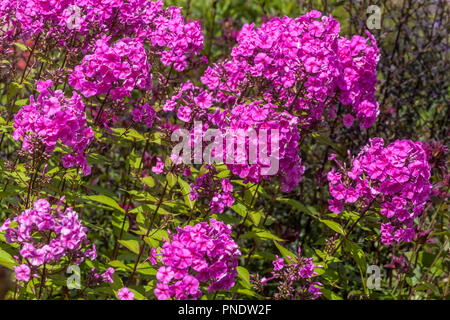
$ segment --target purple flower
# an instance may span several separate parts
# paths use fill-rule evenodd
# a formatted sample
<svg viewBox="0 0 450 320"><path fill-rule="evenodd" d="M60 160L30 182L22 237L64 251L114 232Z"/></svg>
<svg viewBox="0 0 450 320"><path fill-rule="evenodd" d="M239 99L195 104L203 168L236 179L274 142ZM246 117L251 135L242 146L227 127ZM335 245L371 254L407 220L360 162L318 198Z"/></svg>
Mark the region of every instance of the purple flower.
<svg viewBox="0 0 450 320"><path fill-rule="evenodd" d="M114 282L113 277L115 271L114 268L110 267L104 272L102 276L103 280L107 282L112 283Z"/></svg>
<svg viewBox="0 0 450 320"><path fill-rule="evenodd" d="M380 213L390 221L381 223L381 241L388 246L394 242L408 242L412 240L415 234L414 227L414 219L418 217L423 210L425 203L430 199L431 185L429 181L431 174L426 154L420 142L414 142L410 140L397 140L385 147L382 138L374 138L364 147L356 158L352 159L352 167L346 171L341 165L340 172L333 168L328 174L330 194L333 198L329 203L329 209L337 214L343 210L342 199L347 204L356 203L364 207L373 202L380 204Z"/></svg>
<svg viewBox="0 0 450 320"><path fill-rule="evenodd" d="M23 264L22 265L14 267L16 279L20 281L29 281L30 277L30 269L27 265Z"/></svg>
<svg viewBox="0 0 450 320"><path fill-rule="evenodd" d="M278 258L278 256L276 256L277 258L274 262L273 260L274 271L281 271L279 270L283 269L284 265L284 259L282 258Z"/></svg>
<svg viewBox="0 0 450 320"><path fill-rule="evenodd" d="M343 122L346 127L350 127L352 126L354 121L354 117L350 114L346 114L343 118Z"/></svg>
<svg viewBox="0 0 450 320"><path fill-rule="evenodd" d="M159 157L157 157L157 161L156 165L152 167L152 172L154 172L156 174L161 174L163 172L164 168L165 167L163 162L162 161Z"/></svg>
<svg viewBox="0 0 450 320"><path fill-rule="evenodd" d="M119 300L134 300L135 296L133 292L128 289L130 288L125 287L119 290L118 291L118 296Z"/></svg>
<svg viewBox="0 0 450 320"><path fill-rule="evenodd" d="M161 265L156 275L158 282L154 291L157 298L163 300L172 298L181 299L197 299L201 297L202 293L199 288L201 283L209 283L208 291L229 290L234 284L234 280L237 275L237 259L241 254L237 245L230 236L231 227L211 218L209 223L202 222L192 226L188 225L182 229L178 228L176 233L172 235L170 240L165 240L161 250Z"/></svg>
<svg viewBox="0 0 450 320"><path fill-rule="evenodd" d="M85 151L87 147L94 138L94 134L91 128L87 127L86 117L84 111L85 106L80 97L75 91L70 99L66 98L61 90L51 91L48 88L53 85L50 79L44 83L39 82L37 87L42 90L36 101L31 96L29 105L23 106L15 116L13 139L18 140L23 137L22 149L32 153L34 148L39 147L36 143L36 140L43 145L47 153L52 153L55 148L58 141L73 150L72 153L65 154L61 159L64 167L81 167L85 175L90 174L90 167L87 165Z"/></svg>
<svg viewBox="0 0 450 320"><path fill-rule="evenodd" d="M95 246L88 248L88 244L86 232L87 230L80 222L77 214L70 207L63 211L61 206L56 209L52 209L49 203L44 199L39 199L33 204L33 208L24 211L13 220L17 225L12 228L10 220L5 221L1 229L5 231L5 237L8 243L15 243L19 244L21 257L27 260L34 267L38 267L46 263L53 263L60 262L63 257L70 256L74 264L80 264L84 259L88 257L93 260L96 258ZM36 230L41 234L46 234L46 237L36 237Z"/></svg>
<svg viewBox="0 0 450 320"><path fill-rule="evenodd" d="M161 266L163 267L160 267L156 275L157 280L164 283L169 283L174 277L174 273L171 269L171 267L167 267Z"/></svg>
<svg viewBox="0 0 450 320"><path fill-rule="evenodd" d="M185 122L189 122L191 118L191 111L192 111L190 107L186 106L181 106L178 110L177 115L179 119Z"/></svg>
<svg viewBox="0 0 450 320"><path fill-rule="evenodd" d="M343 206L342 201L336 200L329 200L329 209L334 213L338 214L338 213L342 212L343 208Z"/></svg>
<svg viewBox="0 0 450 320"><path fill-rule="evenodd" d="M273 267L272 276L268 278L251 275L251 281L257 289L262 289L272 280L279 280L278 291L273 298L277 299L291 299L310 300L317 299L321 294L319 286L323 285L319 282L314 282L313 279L318 273L313 270L316 268L322 268L322 265L315 265L312 258L305 258L301 256L301 251L299 247L297 256L295 259L288 257L289 263L285 264L284 259L277 256L275 261L273 261Z"/></svg>

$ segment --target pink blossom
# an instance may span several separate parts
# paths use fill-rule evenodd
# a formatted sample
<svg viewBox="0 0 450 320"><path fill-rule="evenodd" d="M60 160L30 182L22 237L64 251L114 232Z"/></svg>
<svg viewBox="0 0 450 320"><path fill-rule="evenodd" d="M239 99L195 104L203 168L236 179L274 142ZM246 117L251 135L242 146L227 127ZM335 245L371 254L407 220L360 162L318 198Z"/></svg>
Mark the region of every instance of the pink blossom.
<svg viewBox="0 0 450 320"><path fill-rule="evenodd" d="M26 264L22 264L22 265L14 267L16 278L17 280L22 281L29 281L30 277L30 269Z"/></svg>
<svg viewBox="0 0 450 320"><path fill-rule="evenodd" d="M210 223L202 222L192 226L188 225L183 228L178 228L176 233L171 235L171 239L164 241L161 252L161 265L156 275L158 282L154 291L157 299L164 300L174 297L178 299L198 299L203 295L199 287L201 283L209 283L208 291L228 290L233 286L236 275L237 259L241 254L237 245L230 236L231 227L211 218Z"/></svg>
<svg viewBox="0 0 450 320"><path fill-rule="evenodd" d="M118 293L117 293L119 300L134 300L135 296L133 292L128 289L130 288L125 287L123 288L118 290Z"/></svg>

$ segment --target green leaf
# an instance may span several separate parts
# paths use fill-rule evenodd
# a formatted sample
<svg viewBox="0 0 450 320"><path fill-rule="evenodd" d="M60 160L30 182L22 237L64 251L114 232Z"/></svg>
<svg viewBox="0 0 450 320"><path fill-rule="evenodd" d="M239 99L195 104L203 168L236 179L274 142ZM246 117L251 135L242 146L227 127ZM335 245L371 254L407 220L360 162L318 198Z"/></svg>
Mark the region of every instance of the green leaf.
<svg viewBox="0 0 450 320"><path fill-rule="evenodd" d="M426 282L421 284L414 289L417 291L422 291L431 290L435 296L440 297L440 295L439 288L435 285L431 283L426 283Z"/></svg>
<svg viewBox="0 0 450 320"><path fill-rule="evenodd" d="M285 240L280 238L273 234L265 230L257 229L255 229L242 235L242 238L257 238L267 240L285 241Z"/></svg>
<svg viewBox="0 0 450 320"><path fill-rule="evenodd" d="M7 92L7 100L8 102L13 98L11 97L15 96L22 87L22 85L18 83L12 81L8 87Z"/></svg>
<svg viewBox="0 0 450 320"><path fill-rule="evenodd" d="M15 105L18 106L22 107L22 106L26 105L29 101L29 99L27 98L23 99L20 99L15 102Z"/></svg>
<svg viewBox="0 0 450 320"><path fill-rule="evenodd" d="M17 263L15 259L7 252L0 248L0 265L1 265L9 269L13 269L13 266L17 265Z"/></svg>
<svg viewBox="0 0 450 320"><path fill-rule="evenodd" d="M365 274L367 266L365 254L361 247L357 244L351 241L347 240L346 239L345 245L348 251L350 252L358 266L363 274Z"/></svg>
<svg viewBox="0 0 450 320"><path fill-rule="evenodd" d="M167 174L167 180L170 187L172 187L176 184L177 180L177 176L171 172Z"/></svg>
<svg viewBox="0 0 450 320"><path fill-rule="evenodd" d="M128 230L129 226L129 222L127 217L124 214L117 211L115 211L112 213L112 217L111 221L113 228L114 235L118 238L123 227L124 230ZM125 218L125 222L124 224L124 220Z"/></svg>
<svg viewBox="0 0 450 320"><path fill-rule="evenodd" d="M358 267L365 292L368 293L368 289L366 283L366 273L367 267L366 258L364 252L361 248L360 246L353 242L348 240L346 240L345 244L345 248L350 252Z"/></svg>
<svg viewBox="0 0 450 320"><path fill-rule="evenodd" d="M278 249L284 258L289 261L289 259L295 262L297 262L297 258L296 257L297 255L288 250L282 246L276 241L274 239L274 243L275 245Z"/></svg>
<svg viewBox="0 0 450 320"><path fill-rule="evenodd" d="M244 194L244 202L248 207L252 207L255 200L256 202L257 198L257 189L256 191L257 185L255 185L247 189L245 189Z"/></svg>
<svg viewBox="0 0 450 320"><path fill-rule="evenodd" d="M139 254L140 249L139 244L137 240L119 240L119 244L120 243L132 252L138 254Z"/></svg>
<svg viewBox="0 0 450 320"><path fill-rule="evenodd" d="M110 207L118 210L122 212L123 213L125 213L125 210L119 206L119 204L113 199L104 195L94 195L90 196L85 197L90 200L104 204Z"/></svg>
<svg viewBox="0 0 450 320"><path fill-rule="evenodd" d="M113 290L117 298L117 292L124 287L124 285L118 273L114 273L113 276L113 283L109 285Z"/></svg>
<svg viewBox="0 0 450 320"><path fill-rule="evenodd" d="M218 178L225 178L229 176L230 174L230 170L224 170L220 172L217 175Z"/></svg>
<svg viewBox="0 0 450 320"><path fill-rule="evenodd" d="M187 206L191 209L193 208L194 204L194 202L190 200L190 185L186 182L179 176L178 179L179 184L180 184L183 195L184 200Z"/></svg>
<svg viewBox="0 0 450 320"><path fill-rule="evenodd" d="M320 291L321 291L324 297L330 300L343 300L343 298L338 295L330 290L323 288L322 287Z"/></svg>
<svg viewBox="0 0 450 320"><path fill-rule="evenodd" d="M238 266L237 269L238 274L239 278L243 280L244 284L249 288L251 288L250 277L249 273L247 269L241 266Z"/></svg>
<svg viewBox="0 0 450 320"><path fill-rule="evenodd" d="M277 201L286 203L290 205L296 209L313 217L317 219L318 218L314 215L317 214L317 210L315 208L308 206L306 206L301 203L300 202L293 199L279 198L278 197Z"/></svg>
<svg viewBox="0 0 450 320"><path fill-rule="evenodd" d="M139 268L137 270L138 273L145 275L149 275L153 276L157 274L157 270L151 266L152 265L148 262L144 262L146 263L141 264Z"/></svg>
<svg viewBox="0 0 450 320"><path fill-rule="evenodd" d="M115 261L110 261L109 264L111 267L117 268L121 268L129 271L133 271L131 270L133 269L123 263L122 261L114 260Z"/></svg>
<svg viewBox="0 0 450 320"><path fill-rule="evenodd" d="M13 44L22 51L30 51L31 49L29 47L22 43L16 42Z"/></svg>
<svg viewBox="0 0 450 320"><path fill-rule="evenodd" d="M233 288L231 292L235 292L239 294L240 295L244 295L255 298L263 301L264 297L249 289L243 288Z"/></svg>
<svg viewBox="0 0 450 320"><path fill-rule="evenodd" d="M341 225L336 222L329 220L325 220L319 219L319 220L333 230L337 232L342 235L345 235L345 233Z"/></svg>
<svg viewBox="0 0 450 320"><path fill-rule="evenodd" d="M250 211L249 214L250 218L253 222L256 225L254 226L258 226L261 219L261 212L254 211ZM277 239L281 241L283 240Z"/></svg>
<svg viewBox="0 0 450 320"><path fill-rule="evenodd" d="M135 130L130 128L127 129L123 128L114 128L113 131L117 136L122 137L128 140L132 140L141 141L147 139Z"/></svg>
<svg viewBox="0 0 450 320"><path fill-rule="evenodd" d="M133 129L128 129L128 133L127 131L126 135L132 137L137 139L135 140L145 140L145 137L140 134L140 133Z"/></svg>
<svg viewBox="0 0 450 320"><path fill-rule="evenodd" d="M149 176L145 176L147 177L142 178L142 180L145 184L151 188L153 188L155 186L155 182L153 178L154 177Z"/></svg>
<svg viewBox="0 0 450 320"><path fill-rule="evenodd" d="M133 292L134 294L134 299L137 300L148 300L148 299L136 290L131 288L129 290Z"/></svg>
<svg viewBox="0 0 450 320"><path fill-rule="evenodd" d="M239 203L235 203L231 208L232 209L241 216L244 217L246 216L247 210L247 209L243 204Z"/></svg>

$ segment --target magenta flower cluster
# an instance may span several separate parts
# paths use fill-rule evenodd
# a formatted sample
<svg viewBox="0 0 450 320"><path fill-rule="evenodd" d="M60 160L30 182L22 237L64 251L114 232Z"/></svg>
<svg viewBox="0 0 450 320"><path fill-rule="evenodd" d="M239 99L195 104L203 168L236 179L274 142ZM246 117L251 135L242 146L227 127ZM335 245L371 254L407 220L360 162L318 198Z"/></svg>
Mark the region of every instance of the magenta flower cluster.
<svg viewBox="0 0 450 320"><path fill-rule="evenodd" d="M102 283L113 283L114 281L113 276L114 278L115 269L111 267L106 270L106 271L102 273L93 268L92 267L90 273L88 273L86 281L86 285L87 287L91 287Z"/></svg>
<svg viewBox="0 0 450 320"><path fill-rule="evenodd" d="M189 81L188 81L180 85L180 86L171 97L166 102L163 107L163 111L176 111L177 114L177 118L184 122L193 122L193 120L205 120L209 122L207 110L213 105L213 100L212 95L202 88L196 86Z"/></svg>
<svg viewBox="0 0 450 320"><path fill-rule="evenodd" d="M144 33L156 50L157 54L161 56L161 62L166 66L173 66L174 69L181 72L187 68L190 61L194 56L198 55L203 47L203 33L199 21L184 22L184 18L181 13L182 7L170 7L166 9L161 9L164 1L160 0L156 2L159 9L153 21L154 29L151 28Z"/></svg>
<svg viewBox="0 0 450 320"><path fill-rule="evenodd" d="M204 198L208 199L211 212L211 214L222 213L226 207L231 207L234 203L234 199L232 194L233 190L233 186L229 180L225 178L219 179L215 178L216 170L213 166L206 166L208 172L196 178L195 183L190 185L191 189L189 197L191 201L197 200L200 198Z"/></svg>
<svg viewBox="0 0 450 320"><path fill-rule="evenodd" d="M246 182L258 183L264 179L270 179L275 176L281 178L282 192L289 192L300 182L305 169L301 164L301 159L299 155L299 145L300 136L297 130L298 124L298 118L286 112L277 112L277 106L273 104L263 101L256 101L247 105L239 104L232 109L228 120L226 126L222 123L222 128L226 140L231 131L231 135L235 135L236 132L245 132L252 130L260 135L256 137L250 137L245 144L245 152L240 154L238 149L229 152L227 149L234 148L234 138L231 145L225 143L226 156L224 154L224 162L226 158L231 153L236 160L235 163L227 163L227 167ZM253 144L253 151L262 151L266 155L261 158L259 152L256 157L257 161L254 165L249 158L251 154L250 148ZM274 172L269 172L272 165L276 162L278 166Z"/></svg>
<svg viewBox="0 0 450 320"><path fill-rule="evenodd" d="M344 203L349 205L357 202L367 207L376 204L380 206L380 212L385 218L381 226L381 241L388 245L394 242L410 242L415 234L414 219L422 213L425 204L429 199L431 190L430 177L430 169L425 152L420 142L413 142L409 140L398 140L385 147L383 139L379 138L374 138L362 149L358 156L352 159L350 168L347 168L337 161L339 169L332 169L328 174L330 193L333 198L330 202L330 210L336 213L342 212Z"/></svg>
<svg viewBox="0 0 450 320"><path fill-rule="evenodd" d="M7 34L10 38L18 37L24 39L44 37L44 40L62 46L73 48L81 42L82 48L87 48L90 42L97 35L109 34L115 38L131 37L143 35L149 40L155 48L155 53L162 56L162 62L166 65L174 65L175 69L180 71L185 68L189 59L203 48L203 35L200 24L196 22L184 23L184 18L181 14L181 8L175 7L163 8L163 1L133 0L80 0L48 1L26 0L5 0L0 3L0 21L5 27Z"/></svg>
<svg viewBox="0 0 450 320"><path fill-rule="evenodd" d="M42 199L35 201L32 209L28 209L23 212L12 220L8 218L0 228L1 232L5 231L5 238L8 243L17 243L20 247L20 257L17 258L21 264L16 270L16 275L18 280L29 281L30 268L35 271L44 264L57 263L61 262L64 257L69 264L81 264L86 257L94 261L97 257L95 245L88 247L89 243L86 233L87 228L82 225L79 219L78 214L69 207L65 211L60 207L53 209L47 200Z"/></svg>
<svg viewBox="0 0 450 320"><path fill-rule="evenodd" d="M323 16L317 11L311 11L305 15L295 18L274 18L255 29L254 24L244 25L237 39L238 44L231 52L231 58L208 68L201 80L213 92L218 100L226 104L234 103L236 96L243 100L248 96L262 96L278 105L280 109L298 113L301 127L307 129L313 127L322 121L324 110L333 110L339 101L352 107L347 110L361 120L361 126L367 128L372 124L378 114L378 106L374 98L376 79L376 67L379 57L378 49L374 38L368 33L371 45L362 37L356 36L349 40L339 35L340 29L339 23L330 16Z"/></svg>
<svg viewBox="0 0 450 320"><path fill-rule="evenodd" d="M117 294L120 301L121 300L133 300L135 299L135 295L134 294L129 288L125 287L120 289L119 289Z"/></svg>
<svg viewBox="0 0 450 320"><path fill-rule="evenodd" d="M208 113L208 108L219 101L209 92L188 82L181 85L178 91L164 106L165 111L176 111L178 119L191 125L196 121L202 121L203 125L199 133L195 128L191 132L191 146L202 143L208 145L211 139L215 145L211 153L212 158L207 160L226 163L229 170L247 182L258 183L264 179L270 179L276 177L281 179L283 192L289 192L300 182L304 171L299 154L299 144L300 136L298 132L298 118L285 111L278 112L277 105L264 100L259 100L246 104L239 104L234 106L228 111L222 111L217 107L213 113ZM220 134L212 139L207 136L207 131L210 127L219 129ZM277 166L274 173L268 171L275 161ZM222 141L222 147L215 146L219 143L218 139ZM254 160L249 158L254 151ZM236 149L236 144L244 147ZM249 134L251 130L255 135Z"/></svg>
<svg viewBox="0 0 450 320"><path fill-rule="evenodd" d="M353 114L359 119L361 128L369 128L375 121L380 111L378 104L374 97L376 87L377 77L376 66L379 59L379 51L377 47L375 38L368 32L367 33L372 45L367 45L367 39L358 35L353 36L351 40L340 36L338 44L339 68L340 72L337 82L337 86L339 89L339 100L342 104L353 107L353 111L349 109L347 114L343 118L343 122L345 126L350 127L353 122Z"/></svg>
<svg viewBox="0 0 450 320"><path fill-rule="evenodd" d="M37 89L41 93L35 101L32 95L30 98L30 104L23 106L15 116L14 129L13 138L17 140L23 138L22 148L32 153L39 150L34 150L42 145L44 150L40 150L40 152L44 151L51 154L59 141L65 146L70 148L72 152L65 154L62 158L62 163L65 168L74 167L81 167L85 175L90 174L90 168L86 161L85 151L87 146L94 138L94 134L91 128L86 125L86 117L84 111L85 105L78 94L75 91L70 99L65 97L63 91L59 90L52 91L53 82L50 80L43 82L38 82Z"/></svg>
<svg viewBox="0 0 450 320"><path fill-rule="evenodd" d="M186 79L185 75L208 60L198 56L203 48L203 33L199 23L186 21L178 7L163 8L163 1L133 0L5 0L0 3L0 21L5 35L0 42L30 41L38 49L59 47L64 66L55 71L48 66L39 71L39 79L67 78L68 94L56 89L64 81L37 81L38 98L30 96L30 103L22 107L15 117L13 138L22 141L22 149L31 155L63 152L62 165L66 168L79 167L87 176L92 172L86 160L88 147L94 138L94 132L87 124L86 112L91 110L92 124L108 126L109 121L123 121L127 130L142 122L148 128L146 150L154 134L166 138L183 124L191 134L191 146L205 143L208 129L217 128L224 149L213 149L212 156L223 161L230 173L248 183L256 184L278 178L282 192L291 192L301 182L305 169L300 154L301 144L308 135L338 116L348 128L357 121L361 129L368 129L378 117L379 107L374 97L379 53L374 37L367 31L367 37L357 36L348 39L341 35L338 21L315 10L297 18L273 18L259 26L245 24L238 35L230 56L206 68L199 83ZM411 241L416 233L414 220L421 214L430 195L430 169L426 153L419 142L399 139L385 147L382 138L374 138L352 160L349 168L337 161L338 169L333 168L328 174L330 195L329 208L335 214L354 204L367 210L378 210L383 219L381 226L381 241L385 244ZM193 225L187 225L171 233L158 252L153 247L149 261L158 268L154 293L158 299L200 299L206 287L209 294L234 287L240 250L231 236L231 226L214 219ZM96 260L96 246L88 242L85 228L73 208L52 208L48 200L40 199L16 217L7 219L1 227L7 242L18 245L20 254L15 271L17 281L28 281L49 264L81 264L85 259ZM272 279L278 282L277 299L318 299L322 283L314 281L316 274L313 259L301 257L300 248L297 257L286 259L276 257L270 278L252 280L262 288ZM190 201L206 201L211 214L220 214L235 203L232 179L219 176L216 166L205 164L190 186ZM151 170L160 181L166 172L181 174L181 159L171 159L176 167L166 168L167 160L144 150L137 172L144 177ZM113 283L114 269L110 268L102 273L92 267L86 281L87 287L103 283ZM130 222L129 231L142 224L127 209L137 207L138 198L131 193L122 205ZM134 300L134 293L125 286L116 293L119 300ZM243 149L235 149L236 132L258 134L246 136ZM201 135L195 133L196 122L201 122ZM191 176L189 168L182 164L184 176ZM157 211L167 197L165 188ZM134 140L132 158L135 154L138 140ZM250 159L252 151L256 151L256 162ZM121 113L124 109L131 112L124 118ZM125 233L126 219L119 237ZM275 164L275 172L266 173ZM140 247L136 267L142 253Z"/></svg>
<svg viewBox="0 0 450 320"><path fill-rule="evenodd" d="M152 127L155 120L156 118L157 120L156 111L147 103L146 103L142 105L137 105L131 112L132 117L133 121L138 122L136 123L144 122L147 127L150 128Z"/></svg>
<svg viewBox="0 0 450 320"><path fill-rule="evenodd" d="M111 37L105 36L95 42L93 53L85 56L81 64L76 66L69 79L69 84L79 91L86 97L96 96L109 94L113 100L121 100L126 96L130 96L131 91L136 88L143 90L150 90L152 87L152 81L150 71L151 67L148 62L146 53L142 39L138 38L122 38L110 46Z"/></svg>
<svg viewBox="0 0 450 320"><path fill-rule="evenodd" d="M275 280L279 280L278 291L275 295L275 299L294 300L314 300L321 296L320 288L323 284L314 280L313 277L319 274L314 270L323 266L319 265L315 265L312 258L306 258L301 256L301 251L299 247L297 257L288 257L289 263L286 264L284 258L280 258L276 255L276 260L273 261L273 269L271 277L267 278L251 277L252 281L258 289L263 289L269 281Z"/></svg>
<svg viewBox="0 0 450 320"><path fill-rule="evenodd" d="M246 132L252 128L259 134L266 129L270 140L271 131L279 130L278 156L274 155L279 164L278 171L274 174L265 175L261 172L269 167L269 163L258 157L256 163L249 163L249 146L256 145L256 150L265 148L270 157L271 143L263 146L260 136L257 141L251 138L245 142L245 151L238 154L230 149L235 146L231 143L223 149L223 160L231 171L246 182L259 183L264 178L280 177L283 192L289 192L300 182L305 169L298 154L300 138L325 120L325 110L332 116L336 116L336 106L340 102L350 107L342 118L346 126L351 126L355 117L359 119L362 128L367 128L373 123L379 112L377 103L374 98L376 79L376 65L380 56L373 35L368 34L370 45L364 37L355 36L350 40L340 36L339 23L331 17L322 17L318 11L312 11L298 18L274 18L256 29L254 25L244 25L237 39L238 44L232 50L230 58L208 67L201 79L206 89L195 86L189 81L181 85L172 97L166 101L163 110L176 112L177 118L191 126L196 121L203 121L203 134L209 128L218 127L225 138L234 134L236 129ZM233 165L225 158L231 154L235 160ZM222 158L220 154L213 154L215 159Z"/></svg>
<svg viewBox="0 0 450 320"><path fill-rule="evenodd" d="M165 241L160 252L160 258L162 265L159 269L156 276L158 282L154 291L157 298L163 300L172 298L181 299L199 299L202 295L200 284L209 284L208 292L223 290L228 290L233 286L237 272L236 268L238 263L237 259L241 254L237 245L231 237L231 226L222 223L214 219L210 219L210 223L202 222L195 225L177 229L177 233L171 235L170 239Z"/></svg>
<svg viewBox="0 0 450 320"><path fill-rule="evenodd" d="M75 65L72 71L69 66L69 84L87 98L94 96L106 95L104 103L108 100L109 104L104 112L103 105L98 112L96 122L107 123L110 119L117 120L116 116L126 109L133 109L134 101L121 101L126 97L130 97L133 90L144 92L153 92L154 97L160 99L159 95L166 95L164 91L168 85L168 79L164 78L171 75L172 70L181 71L197 66L198 62L195 58L203 47L203 33L200 25L197 21L185 22L179 7L163 8L163 1L133 0L83 0L45 1L25 0L13 1L5 0L0 5L0 21L5 27L5 36L1 39L9 44L30 39L34 45L65 48L64 63ZM133 119L144 119L148 127L153 123L155 116L150 109L137 105L138 110L133 115ZM77 61L80 57L77 53L81 47L83 55L82 61ZM66 71L62 68L58 72Z"/></svg>

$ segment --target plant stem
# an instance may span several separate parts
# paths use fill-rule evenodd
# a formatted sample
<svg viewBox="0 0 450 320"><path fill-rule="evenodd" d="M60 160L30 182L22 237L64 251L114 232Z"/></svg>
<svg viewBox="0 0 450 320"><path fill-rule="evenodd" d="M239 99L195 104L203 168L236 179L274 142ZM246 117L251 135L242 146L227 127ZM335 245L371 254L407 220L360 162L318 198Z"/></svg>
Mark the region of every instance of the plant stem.
<svg viewBox="0 0 450 320"><path fill-rule="evenodd" d="M166 178L166 182L161 196L159 200L156 208L151 219L150 224L148 228L144 238L148 236L152 227L157 214L160 207L163 201L168 185L168 181ZM141 241L141 243L139 249L139 253L137 258L132 272L127 282L127 285L129 285L133 279L137 269L140 260L145 248L145 241ZM175 166L173 165L170 171L171 172L172 172Z"/></svg>

